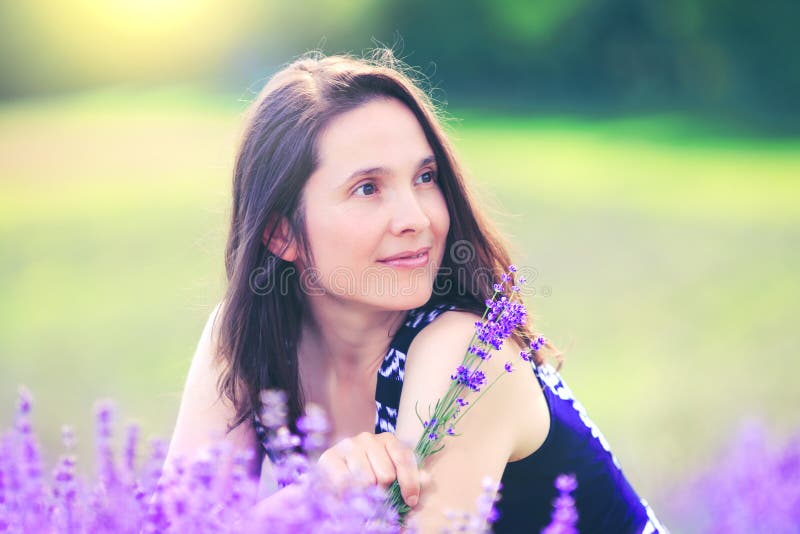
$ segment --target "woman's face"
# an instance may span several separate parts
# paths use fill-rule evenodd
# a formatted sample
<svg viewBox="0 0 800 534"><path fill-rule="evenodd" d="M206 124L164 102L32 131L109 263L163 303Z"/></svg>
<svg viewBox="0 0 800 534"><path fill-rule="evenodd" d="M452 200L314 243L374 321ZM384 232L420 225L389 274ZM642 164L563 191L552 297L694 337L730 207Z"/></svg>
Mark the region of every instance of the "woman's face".
<svg viewBox="0 0 800 534"><path fill-rule="evenodd" d="M310 177L303 191L308 242L315 261L315 272L306 274L308 282L314 279L312 294L324 294L386 309L410 309L424 304L430 296L437 271L442 262L450 220L444 197L438 183L437 167L433 152L417 119L402 102L389 98L377 98L333 119L319 137L319 167ZM386 258L416 254L421 251L422 257L391 262Z"/></svg>

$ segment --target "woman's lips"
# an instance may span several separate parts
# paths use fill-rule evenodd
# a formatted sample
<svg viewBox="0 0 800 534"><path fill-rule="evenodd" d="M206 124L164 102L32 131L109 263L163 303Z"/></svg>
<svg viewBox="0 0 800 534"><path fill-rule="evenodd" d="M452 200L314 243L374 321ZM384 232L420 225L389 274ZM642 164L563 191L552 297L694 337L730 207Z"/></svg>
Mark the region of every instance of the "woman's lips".
<svg viewBox="0 0 800 534"><path fill-rule="evenodd" d="M414 268L423 267L428 264L429 258L428 251L426 251L415 257L390 260L379 260L380 263L399 268Z"/></svg>

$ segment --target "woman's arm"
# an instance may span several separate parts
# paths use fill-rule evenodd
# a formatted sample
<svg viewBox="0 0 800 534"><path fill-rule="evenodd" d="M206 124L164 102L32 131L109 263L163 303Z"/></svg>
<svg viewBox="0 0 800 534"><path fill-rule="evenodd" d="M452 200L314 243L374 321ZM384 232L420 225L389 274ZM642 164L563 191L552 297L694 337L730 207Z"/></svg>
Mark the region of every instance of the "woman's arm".
<svg viewBox="0 0 800 534"><path fill-rule="evenodd" d="M505 374L459 422L455 430L460 435L444 439L445 448L427 459L424 466L431 476L431 485L422 493L419 505L408 517L416 521L422 532L439 532L447 523L444 513L448 510L475 513L477 500L482 490L481 480L487 476L498 482L508 461L538 448L544 438L549 422L546 404L530 365L519 357L520 346L507 339L502 348L480 366L487 376L487 387L498 374ZM417 402L420 414L425 419L438 398L443 397L450 383L450 376L461 362L475 329L474 323L481 317L467 312L448 311L441 315L416 336L407 355L405 379L398 417L397 436L402 440L417 442L423 430L415 412ZM503 367L508 360L513 363L515 371L509 374ZM478 394L473 392L469 401L473 402Z"/></svg>
<svg viewBox="0 0 800 534"><path fill-rule="evenodd" d="M217 381L222 370L216 358L217 336L218 328L215 322L221 307L219 303L210 314L198 343L187 377L174 430L164 466L168 469L177 455L192 459L198 451L218 440L222 439L231 445L234 451L251 449L257 441L252 425L242 424L226 435L227 425L233 419L235 412L234 407L225 396L219 397L217 389Z"/></svg>

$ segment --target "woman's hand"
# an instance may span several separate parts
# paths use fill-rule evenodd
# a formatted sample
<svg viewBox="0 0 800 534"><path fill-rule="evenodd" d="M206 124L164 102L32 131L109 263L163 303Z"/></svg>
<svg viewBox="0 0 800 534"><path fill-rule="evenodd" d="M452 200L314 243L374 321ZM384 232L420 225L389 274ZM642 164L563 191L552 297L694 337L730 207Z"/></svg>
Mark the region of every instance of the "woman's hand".
<svg viewBox="0 0 800 534"><path fill-rule="evenodd" d="M365 485L377 485L387 487L397 480L404 500L408 506L413 507L419 502L422 479L413 449L398 439L393 433L385 432L376 435L366 432L340 441L322 453L317 463L331 480L335 486L340 487L354 479Z"/></svg>

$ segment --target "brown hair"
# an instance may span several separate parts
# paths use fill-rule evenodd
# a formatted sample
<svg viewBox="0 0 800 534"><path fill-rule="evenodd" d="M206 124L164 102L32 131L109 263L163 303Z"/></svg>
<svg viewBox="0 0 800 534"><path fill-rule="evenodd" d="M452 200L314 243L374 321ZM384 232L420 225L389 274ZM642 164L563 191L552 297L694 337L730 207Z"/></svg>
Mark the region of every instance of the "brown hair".
<svg viewBox="0 0 800 534"><path fill-rule="evenodd" d="M327 56L317 51L308 52L275 74L252 103L234 166L232 216L225 257L228 286L217 318L220 322L218 354L225 368L217 386L235 405L236 417L230 428L240 425L260 406L259 392L267 387L286 391L291 425L304 409L296 352L304 309L301 281L293 264L272 253L261 239L269 223L272 227L267 242L273 237L275 217L284 217L302 255L310 258L305 232L302 188L318 164L317 142L323 129L335 117L378 97L394 98L405 104L417 118L435 155L439 171L439 182L451 219L445 256L436 279L431 301L445 301L482 315L486 300L492 296L492 284L511 263L506 244L480 210L465 185L462 172L442 125L443 117L426 92L418 84L411 70L388 49L378 48L366 59L345 55ZM525 347L531 339L528 325L513 337ZM273 284L280 279L281 290L262 291L266 285ZM541 364L541 357L534 352L535 361Z"/></svg>

